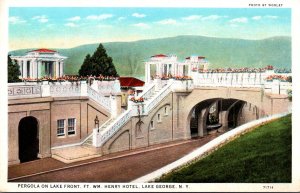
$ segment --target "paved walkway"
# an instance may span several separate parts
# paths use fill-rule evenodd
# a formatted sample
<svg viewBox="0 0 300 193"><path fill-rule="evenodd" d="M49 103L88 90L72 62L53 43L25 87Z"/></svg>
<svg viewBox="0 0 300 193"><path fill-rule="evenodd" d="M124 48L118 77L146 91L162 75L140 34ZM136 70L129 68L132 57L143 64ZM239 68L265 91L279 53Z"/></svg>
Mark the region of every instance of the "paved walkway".
<svg viewBox="0 0 300 193"><path fill-rule="evenodd" d="M174 142L162 145L158 145L146 148L142 148L137 150L112 154L78 162L66 164L52 158L47 158L8 167L8 173L9 181L28 182L129 182L139 177L143 176L177 160L187 154L210 141L221 134L217 133L206 136L203 138L178 142Z"/></svg>

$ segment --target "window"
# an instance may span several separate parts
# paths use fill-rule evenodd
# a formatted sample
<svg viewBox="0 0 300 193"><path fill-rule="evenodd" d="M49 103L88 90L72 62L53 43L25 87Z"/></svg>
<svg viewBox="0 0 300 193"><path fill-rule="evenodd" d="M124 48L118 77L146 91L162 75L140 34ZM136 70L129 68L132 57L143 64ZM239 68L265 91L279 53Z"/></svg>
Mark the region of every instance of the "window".
<svg viewBox="0 0 300 193"><path fill-rule="evenodd" d="M150 129L154 129L154 125L152 120L150 123Z"/></svg>
<svg viewBox="0 0 300 193"><path fill-rule="evenodd" d="M68 121L68 135L74 135L75 133L75 124L76 126L75 122L76 124L76 119L74 118L69 118Z"/></svg>
<svg viewBox="0 0 300 193"><path fill-rule="evenodd" d="M65 127L64 129L65 124L65 120L63 119L59 119L61 120L57 120L57 136L64 136L65 134Z"/></svg>
<svg viewBox="0 0 300 193"><path fill-rule="evenodd" d="M168 115L168 108L166 107L165 106L164 111L165 115Z"/></svg>
<svg viewBox="0 0 300 193"><path fill-rule="evenodd" d="M159 113L158 116L158 122L161 122L161 117Z"/></svg>

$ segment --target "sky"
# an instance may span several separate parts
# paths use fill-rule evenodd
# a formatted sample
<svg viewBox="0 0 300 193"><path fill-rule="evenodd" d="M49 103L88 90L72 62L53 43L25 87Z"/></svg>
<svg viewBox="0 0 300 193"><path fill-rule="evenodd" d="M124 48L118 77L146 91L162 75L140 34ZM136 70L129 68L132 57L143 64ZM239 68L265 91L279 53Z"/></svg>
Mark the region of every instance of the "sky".
<svg viewBox="0 0 300 193"><path fill-rule="evenodd" d="M13 50L27 48L70 48L85 44L96 43L127 41L133 41L145 39L151 39L177 36L182 35L196 35L214 37L230 38L253 39L262 39L277 36L291 36L291 10L288 8L127 8L79 7L16 7L11 7L9 10L9 51Z"/></svg>

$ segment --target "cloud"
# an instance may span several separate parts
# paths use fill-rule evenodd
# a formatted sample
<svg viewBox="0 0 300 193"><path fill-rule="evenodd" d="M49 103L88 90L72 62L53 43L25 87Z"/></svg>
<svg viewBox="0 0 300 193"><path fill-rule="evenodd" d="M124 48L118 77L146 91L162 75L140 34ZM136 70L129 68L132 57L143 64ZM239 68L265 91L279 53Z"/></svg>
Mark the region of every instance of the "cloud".
<svg viewBox="0 0 300 193"><path fill-rule="evenodd" d="M78 27L78 25L72 22L68 22L70 23L66 23L65 26L70 27Z"/></svg>
<svg viewBox="0 0 300 193"><path fill-rule="evenodd" d="M231 23L247 23L248 21L249 20L245 17L239 17L241 18L236 18L229 21Z"/></svg>
<svg viewBox="0 0 300 193"><path fill-rule="evenodd" d="M109 28L114 27L110 25L100 24L96 26L99 28Z"/></svg>
<svg viewBox="0 0 300 193"><path fill-rule="evenodd" d="M277 16L267 15L263 17L266 17L264 18L273 19L277 19L279 17Z"/></svg>
<svg viewBox="0 0 300 193"><path fill-rule="evenodd" d="M132 24L132 26L143 28L150 28L150 26L148 24L144 23L135 23L137 24Z"/></svg>
<svg viewBox="0 0 300 193"><path fill-rule="evenodd" d="M263 18L260 16L253 16L252 19L255 20L259 20Z"/></svg>
<svg viewBox="0 0 300 193"><path fill-rule="evenodd" d="M119 17L118 19L119 21L124 20L127 18L125 17Z"/></svg>
<svg viewBox="0 0 300 193"><path fill-rule="evenodd" d="M45 23L49 21L49 20L46 15L42 15L38 16L35 16L31 19L36 20L41 23Z"/></svg>
<svg viewBox="0 0 300 193"><path fill-rule="evenodd" d="M203 16L201 20L205 21L206 20L217 20L223 18L227 18L228 16L213 15L209 15L209 16L204 17Z"/></svg>
<svg viewBox="0 0 300 193"><path fill-rule="evenodd" d="M69 21L75 21L73 22L78 21L82 18L79 16L75 16L67 19Z"/></svg>
<svg viewBox="0 0 300 193"><path fill-rule="evenodd" d="M197 20L201 18L203 16L199 15L189 15L191 16L183 17L182 20L192 21L190 20Z"/></svg>
<svg viewBox="0 0 300 193"><path fill-rule="evenodd" d="M86 17L86 19L93 20L104 20L110 18L114 17L113 16L112 14L103 14L99 15L91 15Z"/></svg>
<svg viewBox="0 0 300 193"><path fill-rule="evenodd" d="M147 16L144 14L137 13L133 13L132 15L133 17L142 18Z"/></svg>
<svg viewBox="0 0 300 193"><path fill-rule="evenodd" d="M177 24L177 21L173 19L164 19L166 20L162 20L155 23L157 23L161 25L172 25Z"/></svg>
<svg viewBox="0 0 300 193"><path fill-rule="evenodd" d="M28 21L21 19L23 18L21 18L17 16L11 16L10 18L9 16L9 22L12 24L16 24L25 23Z"/></svg>

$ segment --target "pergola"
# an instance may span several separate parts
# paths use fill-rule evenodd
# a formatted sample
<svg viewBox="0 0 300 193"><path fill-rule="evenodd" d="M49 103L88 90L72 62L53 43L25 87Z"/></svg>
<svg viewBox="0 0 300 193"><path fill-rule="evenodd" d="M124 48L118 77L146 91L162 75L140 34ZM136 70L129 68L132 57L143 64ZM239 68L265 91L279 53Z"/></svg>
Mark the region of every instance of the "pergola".
<svg viewBox="0 0 300 193"><path fill-rule="evenodd" d="M154 78L174 77L179 76L190 76L193 69L207 69L208 67L208 63L203 56L195 56L187 57L185 61L183 62L179 62L176 55L171 55L160 54L152 56L151 55L150 59L145 62L145 82L147 83L151 82L151 79ZM155 66L155 73L151 72L151 67Z"/></svg>
<svg viewBox="0 0 300 193"><path fill-rule="evenodd" d="M55 78L60 77L64 75L64 60L68 58L64 56L62 56L56 51L47 49L36 49L38 50L33 50L26 53L26 55L22 56L11 56L11 59L16 60L18 64L20 67L20 71L21 73L20 78L37 78L46 77Z"/></svg>

